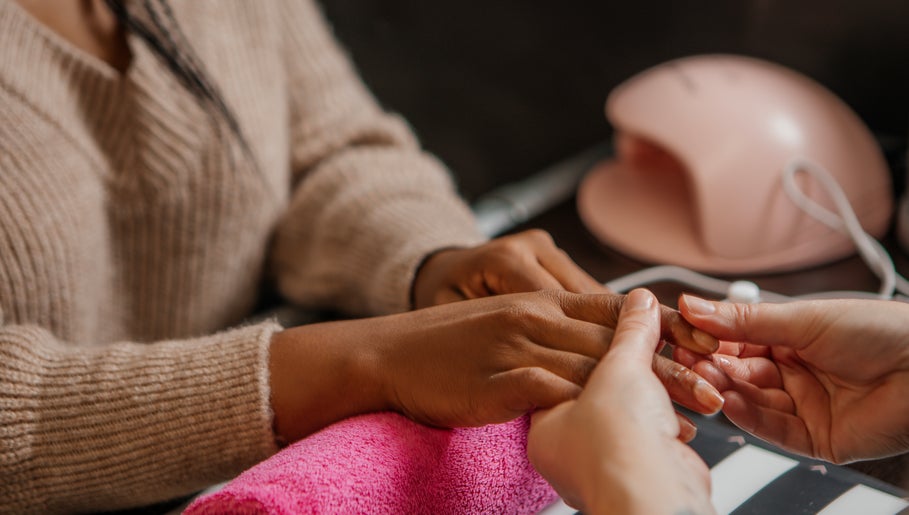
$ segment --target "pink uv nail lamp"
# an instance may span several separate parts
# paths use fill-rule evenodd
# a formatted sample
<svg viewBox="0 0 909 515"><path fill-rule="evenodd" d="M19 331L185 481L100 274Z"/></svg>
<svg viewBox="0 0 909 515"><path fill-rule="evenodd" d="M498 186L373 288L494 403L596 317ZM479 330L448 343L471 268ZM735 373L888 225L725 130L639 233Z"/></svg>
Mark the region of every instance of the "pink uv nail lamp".
<svg viewBox="0 0 909 515"><path fill-rule="evenodd" d="M602 242L626 254L648 262L679 265L707 272L728 274L788 271L828 262L854 253L854 247L849 238L806 215L782 190L781 174L791 158L804 157L826 168L843 189L865 230L877 238L886 231L893 210L892 187L884 156L867 127L848 106L820 84L788 68L753 58L728 55L701 55L674 60L642 72L615 88L606 101L606 116L616 130L616 159L599 163L582 182L578 194L579 215L592 234ZM803 173L798 182L809 198L832 210L834 206L822 189Z"/></svg>

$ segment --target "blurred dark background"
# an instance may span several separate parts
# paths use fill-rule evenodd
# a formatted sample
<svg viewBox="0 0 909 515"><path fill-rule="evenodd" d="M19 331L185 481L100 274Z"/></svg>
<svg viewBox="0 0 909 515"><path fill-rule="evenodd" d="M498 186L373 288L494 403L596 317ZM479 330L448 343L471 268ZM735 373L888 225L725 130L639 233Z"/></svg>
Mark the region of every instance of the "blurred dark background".
<svg viewBox="0 0 909 515"><path fill-rule="evenodd" d="M768 59L801 71L830 88L856 110L878 136L893 167L898 186L902 184L909 115L909 3L904 0L805 0L601 1L530 2L525 0L408 2L399 0L323 0L322 5L340 40L346 46L368 85L387 109L401 113L410 121L426 148L442 158L453 170L463 194L470 200L497 186L527 175L609 137L611 131L603 115L604 99L614 86L642 69L684 55L719 52L745 54Z"/></svg>

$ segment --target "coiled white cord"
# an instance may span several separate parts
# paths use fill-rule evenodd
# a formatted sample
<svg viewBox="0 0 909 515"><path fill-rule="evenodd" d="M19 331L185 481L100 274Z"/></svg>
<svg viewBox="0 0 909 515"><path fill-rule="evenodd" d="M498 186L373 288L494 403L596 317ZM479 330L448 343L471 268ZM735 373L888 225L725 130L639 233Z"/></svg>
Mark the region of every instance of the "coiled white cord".
<svg viewBox="0 0 909 515"><path fill-rule="evenodd" d="M806 158L794 158L788 163L783 172L783 188L796 205L818 221L849 236L855 244L862 259L881 281L879 296L884 299L892 299L896 291L909 296L909 282L897 273L892 258L880 243L864 231L843 190L827 170L820 165ZM838 213L831 212L806 196L796 183L795 177L800 171L810 175L821 184L833 202Z"/></svg>
<svg viewBox="0 0 909 515"><path fill-rule="evenodd" d="M760 289L755 283L748 281L728 281L710 277L678 266L658 266L649 268L609 281L604 285L617 292L625 292L637 287L656 282L676 282L738 302L783 302L794 299L844 297L855 297L906 300L909 295L909 281L897 273L891 257L880 243L864 231L842 188L824 167L807 158L799 157L790 160L785 167L782 176L783 189L796 205L818 221L849 236L855 244L862 259L882 282L878 293L847 291L823 292L791 297ZM806 196L794 178L801 172L809 174L822 186L833 202L838 213L832 212ZM903 296L896 296L897 291Z"/></svg>
<svg viewBox="0 0 909 515"><path fill-rule="evenodd" d="M700 290L718 295L735 302L754 303L763 301L778 302L784 302L793 299L783 295L760 289L756 284L750 281L728 281L708 276L682 267L671 265L663 265L646 268L626 275L605 283L606 287L616 292L627 292L637 287L660 282L672 282L692 287Z"/></svg>

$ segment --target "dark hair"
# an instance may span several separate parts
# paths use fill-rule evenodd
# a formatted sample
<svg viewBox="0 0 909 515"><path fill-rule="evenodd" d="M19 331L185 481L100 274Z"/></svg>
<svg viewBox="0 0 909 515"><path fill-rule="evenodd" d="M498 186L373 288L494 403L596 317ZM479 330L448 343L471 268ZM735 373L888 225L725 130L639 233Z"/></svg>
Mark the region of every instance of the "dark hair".
<svg viewBox="0 0 909 515"><path fill-rule="evenodd" d="M233 112L226 103L217 87L212 81L203 64L192 48L175 18L167 0L144 0L135 3L144 11L145 16L140 17L133 13L119 0L104 0L108 7L125 29L139 36L170 70L184 87L199 100L201 106L207 112L220 136L222 127L219 118L224 122L236 138L253 166L257 168L257 162ZM228 151L231 161L233 153Z"/></svg>

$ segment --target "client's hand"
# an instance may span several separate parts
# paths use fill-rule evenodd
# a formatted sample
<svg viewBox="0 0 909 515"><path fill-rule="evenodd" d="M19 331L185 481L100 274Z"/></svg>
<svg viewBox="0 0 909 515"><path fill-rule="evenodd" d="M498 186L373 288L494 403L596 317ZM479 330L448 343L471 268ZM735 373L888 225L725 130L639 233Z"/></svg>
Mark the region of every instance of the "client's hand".
<svg viewBox="0 0 909 515"><path fill-rule="evenodd" d="M681 314L694 325L722 339L740 343L723 343L719 352L709 362L679 349L675 358L692 367L724 392L726 416L741 428L790 451L839 463L886 456L909 451L909 305L893 301L849 300L825 300L749 305L710 302L685 295L680 301Z"/></svg>
<svg viewBox="0 0 909 515"><path fill-rule="evenodd" d="M606 288L575 264L567 254L556 246L549 234L541 230L529 230L524 232L499 238L474 248L441 250L432 256L421 267L414 282L414 303L417 308L501 294L528 292L544 289L563 290L579 293L608 293ZM656 353L653 358L653 369L676 402L701 413L714 413L722 404L713 388L701 381L685 367ZM664 336L672 343L699 352L714 348L717 344L714 338L700 331L692 331L675 310L664 307L660 309ZM695 427L685 418L681 418L684 439L694 438ZM606 325L614 328L615 316Z"/></svg>
<svg viewBox="0 0 909 515"><path fill-rule="evenodd" d="M571 291L577 293L602 293L608 290L584 271L562 250L557 247L548 233L537 229L498 238L473 248L444 249L434 254L421 266L413 285L414 307L419 308L461 300L500 294L528 292L546 289Z"/></svg>
<svg viewBox="0 0 909 515"><path fill-rule="evenodd" d="M421 422L438 426L473 426L506 421L535 408L553 406L577 396L600 357L606 353L625 297L611 294L581 295L559 290L489 297L447 304L390 316L310 325L286 330L273 337L270 358L272 402L278 433L290 441L353 414L392 409ZM681 397L690 399L697 410L717 411L723 399L702 379L689 371L673 382ZM674 320L664 321L663 337L695 346L690 327L673 310ZM705 385L710 389L706 405L696 393ZM702 352L712 352L716 346L701 347Z"/></svg>
<svg viewBox="0 0 909 515"><path fill-rule="evenodd" d="M691 448L679 441L680 427L666 392L650 369L652 356L659 342L659 312L657 300L647 290L636 290L629 294L621 313L610 350L597 366L579 397L546 411L538 411L533 416L528 445L529 457L534 466L554 487L566 502L588 514L605 513L711 513L709 474L707 467Z"/></svg>

